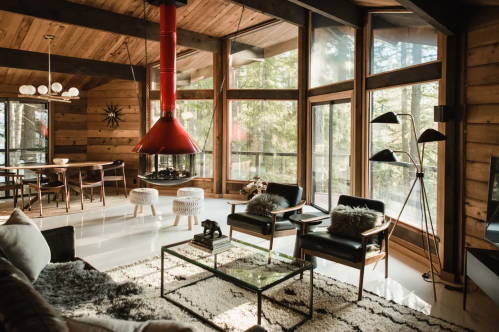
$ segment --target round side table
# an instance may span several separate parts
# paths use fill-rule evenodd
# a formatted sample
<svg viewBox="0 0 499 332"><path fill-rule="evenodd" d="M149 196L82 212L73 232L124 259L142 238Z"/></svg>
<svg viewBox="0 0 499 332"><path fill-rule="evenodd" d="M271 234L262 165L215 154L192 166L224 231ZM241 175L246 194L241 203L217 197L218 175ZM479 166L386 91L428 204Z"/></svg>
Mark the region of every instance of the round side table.
<svg viewBox="0 0 499 332"><path fill-rule="evenodd" d="M289 217L290 222L294 225L297 231L293 256L300 259L301 257L300 240L303 233L303 229L304 223L300 220L326 215L326 214L318 212L318 213L295 214ZM307 222L306 233L310 233L311 232L326 220L318 220L320 221ZM313 263L314 267L317 267L317 261L315 256L305 255L305 260Z"/></svg>

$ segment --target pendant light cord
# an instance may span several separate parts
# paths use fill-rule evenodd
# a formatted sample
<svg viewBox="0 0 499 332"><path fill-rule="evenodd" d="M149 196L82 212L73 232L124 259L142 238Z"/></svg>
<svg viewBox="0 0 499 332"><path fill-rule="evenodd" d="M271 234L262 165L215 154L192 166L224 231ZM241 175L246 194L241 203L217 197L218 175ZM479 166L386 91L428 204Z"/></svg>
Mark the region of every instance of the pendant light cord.
<svg viewBox="0 0 499 332"><path fill-rule="evenodd" d="M216 111L217 108L223 92L223 87L225 83L228 74L230 61L227 58L227 63L224 76L221 83L216 101L216 102L213 109L211 121L206 136L203 146L203 151L204 153L206 147L207 141L209 137L209 134L212 128ZM232 53L234 45L238 36L239 30L240 30L240 26L243 16L244 10L245 12L245 7L243 6L239 20L234 38L231 42L231 43L229 55L229 58Z"/></svg>

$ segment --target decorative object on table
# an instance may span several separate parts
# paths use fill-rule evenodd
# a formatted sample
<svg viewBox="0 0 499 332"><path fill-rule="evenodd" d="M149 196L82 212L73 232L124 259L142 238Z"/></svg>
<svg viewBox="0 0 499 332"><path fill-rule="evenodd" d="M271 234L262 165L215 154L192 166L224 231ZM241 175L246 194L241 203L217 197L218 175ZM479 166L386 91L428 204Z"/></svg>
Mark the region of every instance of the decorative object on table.
<svg viewBox="0 0 499 332"><path fill-rule="evenodd" d="M246 212L258 214L267 217L271 217L271 212L284 209L290 206L288 202L284 197L276 194L267 193L263 193L255 197L248 202ZM282 218L285 213L280 213L275 216L278 218Z"/></svg>
<svg viewBox="0 0 499 332"><path fill-rule="evenodd" d="M112 165L104 165L104 182L109 182L114 181L116 186L116 192L118 196L119 194L118 181L123 181L124 190L125 198L127 198L126 178L125 175L125 164L124 160L115 160ZM105 173L110 171L114 171L114 175L105 175L107 174ZM116 171L121 170L122 175L118 175Z"/></svg>
<svg viewBox="0 0 499 332"><path fill-rule="evenodd" d="M214 235L216 231L219 233L218 238L221 238L222 236L222 232L218 223L218 222L207 219L201 223L201 226L204 227L203 235L207 235L208 236L212 239L214 238ZM206 232L208 229L208 234L206 234Z"/></svg>
<svg viewBox="0 0 499 332"><path fill-rule="evenodd" d="M258 214L245 212L236 213L235 210L237 205L246 205L250 202L244 201L227 202L231 207L231 213L227 218L227 223L230 227L230 239L234 230L243 233L252 235L270 242L269 247L272 250L274 238L288 236L296 236L296 229L293 224L289 221L289 217L295 214L299 211L303 214L303 207L306 201L302 201L303 190L300 186L275 183L269 183L267 187L266 194L274 194L283 197L288 203L290 207L280 210L275 210L270 212L270 217L263 216ZM284 213L281 219L276 216Z"/></svg>
<svg viewBox="0 0 499 332"><path fill-rule="evenodd" d="M64 165L68 163L69 161L69 159L67 158L54 158L53 160L54 164L60 165Z"/></svg>
<svg viewBox="0 0 499 332"><path fill-rule="evenodd" d="M208 233L208 235L204 234L196 234L191 242L191 244L195 246L204 251L209 252L213 254L215 253L219 253L231 248L231 244L230 240L228 236L221 236L216 238L212 238Z"/></svg>
<svg viewBox="0 0 499 332"><path fill-rule="evenodd" d="M51 79L51 42L55 37L52 35L45 35L45 39L48 40L48 87L44 85L39 86L37 90L33 85L22 85L19 89L20 93L19 97L26 98L41 100L60 102L71 103L71 100L79 99L79 92L77 88L71 88L66 92L60 92L63 90L63 86L57 82L52 84ZM34 95L38 89L39 95Z"/></svg>
<svg viewBox="0 0 499 332"><path fill-rule="evenodd" d="M388 241L388 232L391 222L387 221L382 225L363 232L360 240L354 239L340 235L333 234L329 232L308 232L300 237L301 256L303 260L307 254L317 256L327 260L349 266L360 270L360 277L357 301L362 300L364 274L365 266L379 261L385 259L385 278L388 278L388 246L385 245ZM357 207L363 207L380 212L384 217L385 204L380 201L346 195L341 195L338 200L339 205L347 206L352 208ZM329 218L330 217L326 215L301 220L302 223L306 224ZM381 238L380 245L368 243L369 238L375 236Z"/></svg>
<svg viewBox="0 0 499 332"><path fill-rule="evenodd" d="M331 210L331 224L327 229L329 233L339 236L343 236L349 238L357 240L362 240L362 233L381 225L384 220L383 214L378 211L363 207L339 205ZM378 242L376 237L372 237L367 240L370 244Z"/></svg>
<svg viewBox="0 0 499 332"><path fill-rule="evenodd" d="M410 114L396 114L392 112L387 112L372 120L371 123L400 124L399 116L407 116L411 118L414 137L416 141L416 149L418 165L411 154L405 151L394 151L387 149L380 151L369 158L370 161L385 162L397 162L398 160L395 154L404 154L408 156L416 171L414 180L392 229L388 236L389 238L395 229L413 190L418 181L421 189L421 211L426 228L426 240L427 249L423 242L423 249L428 253L427 255L429 262L435 301L437 300L434 274L436 270L434 266L430 248L430 233L435 240L435 234L426 190L424 182L424 173L423 164L425 143L436 142L446 140L446 136L434 129L426 129L418 138L414 117ZM442 269L442 266L437 243L434 240L434 246L440 269ZM422 144L422 149L419 148L419 144ZM423 228L421 231L424 232Z"/></svg>
<svg viewBox="0 0 499 332"><path fill-rule="evenodd" d="M101 109L107 113L102 115L106 116L106 118L101 122L108 121L106 126L116 127L114 126L119 127L119 123L118 121L124 122L120 117L120 112L124 109L120 108L119 108L118 104L113 105L113 103L109 104L111 105L106 104L106 108Z"/></svg>
<svg viewBox="0 0 499 332"><path fill-rule="evenodd" d="M267 182L262 182L260 177L256 176L255 177L247 182L240 191L240 195L245 199L243 200L249 200L256 196L257 195L265 192L267 188L268 184Z"/></svg>
<svg viewBox="0 0 499 332"><path fill-rule="evenodd" d="M137 188L130 191L130 203L135 205L134 214L134 218L138 217L137 216L137 212L140 206L140 213L143 213L143 205L150 205L152 214L155 217L156 213L154 205L159 200L159 194L158 190L151 188Z"/></svg>
<svg viewBox="0 0 499 332"><path fill-rule="evenodd" d="M188 216L188 229L192 231L192 216L194 219L195 225L198 225L198 217L204 210L204 200L198 197L178 197L174 199L172 208L173 212L176 216L174 226L178 226L181 216Z"/></svg>
<svg viewBox="0 0 499 332"><path fill-rule="evenodd" d="M204 199L204 190L200 188L192 187L187 187L185 188L181 188L177 190L177 197L198 197Z"/></svg>

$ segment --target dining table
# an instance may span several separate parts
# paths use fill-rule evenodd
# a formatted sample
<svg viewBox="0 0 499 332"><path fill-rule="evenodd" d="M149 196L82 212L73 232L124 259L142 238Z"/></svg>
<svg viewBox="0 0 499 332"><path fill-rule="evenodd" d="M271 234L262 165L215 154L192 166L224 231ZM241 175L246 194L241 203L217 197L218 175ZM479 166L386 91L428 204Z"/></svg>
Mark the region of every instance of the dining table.
<svg viewBox="0 0 499 332"><path fill-rule="evenodd" d="M113 161L84 161L80 162L70 162L62 164L57 164L53 163L49 164L45 163L24 163L15 165L5 166L0 166L0 170L15 171L18 175L20 170L29 170L34 171L42 169L59 168L77 168L91 166L103 166L113 164ZM38 197L36 194L31 200L31 204L38 201ZM30 203L24 206L24 210L25 209L29 208ZM84 196L87 196L86 192Z"/></svg>

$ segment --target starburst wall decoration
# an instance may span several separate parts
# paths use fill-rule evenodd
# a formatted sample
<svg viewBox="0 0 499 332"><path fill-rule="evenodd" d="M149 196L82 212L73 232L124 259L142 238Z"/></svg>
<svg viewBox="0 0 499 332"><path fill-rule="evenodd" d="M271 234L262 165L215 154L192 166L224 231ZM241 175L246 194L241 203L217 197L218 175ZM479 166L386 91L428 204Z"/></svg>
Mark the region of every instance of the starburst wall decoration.
<svg viewBox="0 0 499 332"><path fill-rule="evenodd" d="M119 125L118 121L124 122L120 117L120 113L122 110L122 108L118 109L118 104L114 105L111 102L111 106L106 104L107 109L102 109L107 113L102 115L106 116L106 118L101 122L108 121L106 126L110 127L108 126L115 127L113 126L119 127Z"/></svg>

